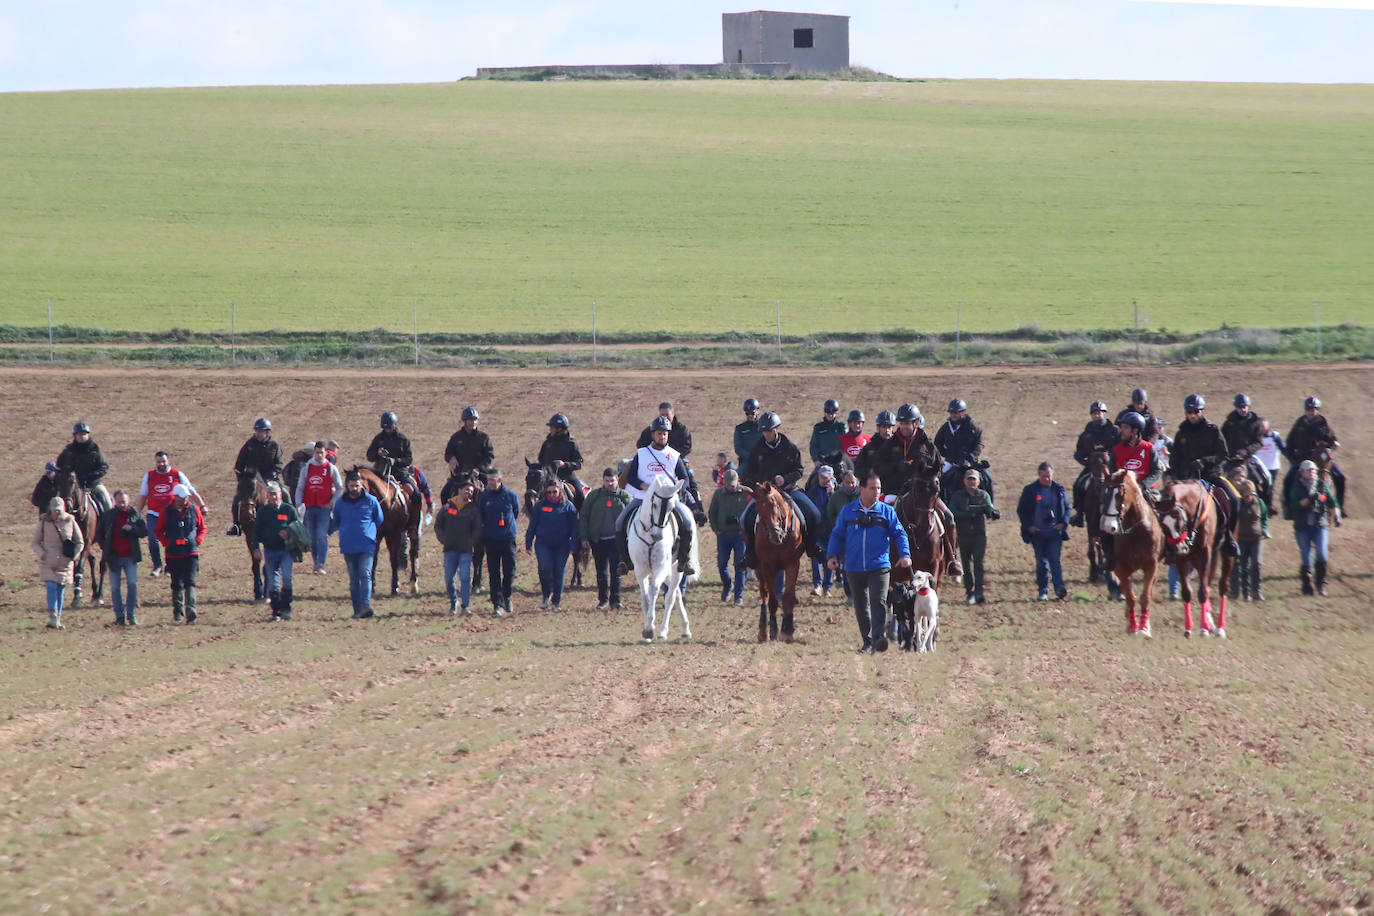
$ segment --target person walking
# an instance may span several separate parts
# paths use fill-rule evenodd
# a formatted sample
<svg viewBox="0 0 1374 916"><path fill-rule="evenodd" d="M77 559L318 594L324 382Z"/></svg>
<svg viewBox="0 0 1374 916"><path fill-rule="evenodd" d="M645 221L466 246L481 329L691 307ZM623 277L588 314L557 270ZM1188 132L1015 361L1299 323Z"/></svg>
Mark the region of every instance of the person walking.
<svg viewBox="0 0 1374 916"><path fill-rule="evenodd" d="M1286 452L1287 447L1281 434L1272 428L1268 420L1260 419L1260 444L1255 453L1255 459L1264 467L1270 478L1269 492L1265 494L1267 513L1271 518L1275 513L1274 498L1281 480L1282 458Z"/></svg>
<svg viewBox="0 0 1374 916"><path fill-rule="evenodd" d="M441 505L434 525L436 535L444 550L444 580L451 615L470 616L469 606L473 555L481 537L481 522L474 495L474 485L470 482L460 487L457 493Z"/></svg>
<svg viewBox="0 0 1374 916"><path fill-rule="evenodd" d="M762 431L759 425L760 402L755 397L748 397L743 403L744 420L735 426L733 433L733 448L736 454L737 467L742 468L753 449L762 437Z"/></svg>
<svg viewBox="0 0 1374 916"><path fill-rule="evenodd" d="M1330 527L1340 523L1341 507L1333 486L1327 481L1320 479L1315 462L1305 459L1298 466L1298 475L1288 492L1288 507L1300 556L1300 575L1303 595L1312 595L1314 590L1322 596L1326 597Z"/></svg>
<svg viewBox="0 0 1374 916"><path fill-rule="evenodd" d="M846 424L838 420L840 405L836 399L830 398L823 403L823 418L813 426L808 446L808 452L813 468L829 464L832 468L840 466L844 454L839 437L846 432Z"/></svg>
<svg viewBox="0 0 1374 916"><path fill-rule="evenodd" d="M896 548L898 568L911 568L909 540L892 507L881 500L882 484L878 473L870 471L861 486L858 499L847 503L839 512L827 545L827 564L832 571L844 570L853 598L853 606L862 641L859 653L869 655L887 650L885 603L891 574L891 551Z"/></svg>
<svg viewBox="0 0 1374 916"><path fill-rule="evenodd" d="M497 469L491 469L486 476L486 488L478 497L478 510L482 520L483 542L485 546L489 587L494 616L503 617L512 612L510 602L515 567L517 524L520 511L520 500L516 493L504 485L502 473Z"/></svg>
<svg viewBox="0 0 1374 916"><path fill-rule="evenodd" d="M619 485L615 469L607 466L603 471L601 488L587 495L580 514L580 531L582 539L591 545L596 573L598 594L598 610L621 609L619 562L616 539L616 526L618 517L631 500L630 494Z"/></svg>
<svg viewBox="0 0 1374 916"><path fill-rule="evenodd" d="M108 571L116 626L137 626L136 611L138 606L137 567L142 560L141 542L149 536L146 519L130 506L127 493L121 489L112 494L113 507L100 515L97 520L95 539L101 546Z"/></svg>
<svg viewBox="0 0 1374 916"><path fill-rule="evenodd" d="M293 558L288 542L287 527L300 519L295 507L289 500L284 499L281 484L274 482L267 485L267 504L257 512L252 541L253 556L263 562L264 585L269 594L269 604L272 611L272 621L290 621L292 617L293 584L292 580Z"/></svg>
<svg viewBox="0 0 1374 916"><path fill-rule="evenodd" d="M339 551L343 556L348 573L350 596L354 619L372 618L374 614L371 604L373 588L373 570L380 530L384 517L379 501L366 490L360 474L355 468L345 473L344 492L335 503L330 518L329 533L338 532Z"/></svg>
<svg viewBox="0 0 1374 916"><path fill-rule="evenodd" d="M821 531L817 536L818 541L829 537L823 521L829 500L835 491L835 471L829 464L821 464L806 488L806 493L821 515L820 527ZM823 560L812 558L811 565L813 586L812 596L830 597L834 573Z"/></svg>
<svg viewBox="0 0 1374 916"><path fill-rule="evenodd" d="M169 455L164 449L155 452L153 469L145 473L141 482L136 508L145 515L148 532L148 552L151 565L150 574L155 578L163 573L163 566L160 545L155 533L157 522L165 508L173 500L172 491L177 484L185 486L190 494L190 498L200 510L203 518L208 510L207 505L185 474L172 466Z"/></svg>
<svg viewBox="0 0 1374 916"><path fill-rule="evenodd" d="M708 511L709 524L716 537L718 570L722 586L720 599L723 604L731 602L732 586L734 606L743 606L743 592L747 577L743 561L745 548L741 520L751 498L741 487L737 470L729 469L723 473L721 487L713 494Z"/></svg>
<svg viewBox="0 0 1374 916"><path fill-rule="evenodd" d="M1023 489L1017 508L1023 542L1031 544L1034 552L1036 582L1038 591L1037 601L1048 601L1050 581L1052 577L1056 597L1061 600L1067 597L1060 560L1062 542L1068 538L1069 499L1063 486L1054 480L1054 468L1050 461L1042 461L1038 467L1038 478Z"/></svg>
<svg viewBox="0 0 1374 916"><path fill-rule="evenodd" d="M751 487L766 481L785 493L805 521L806 554L813 559L825 551L825 543L822 538L820 513L803 490L796 487L804 473L799 449L781 432L782 420L776 413L769 411L760 418L761 438L742 467L740 475L743 484ZM746 550L744 565L754 568L754 549L753 540L756 509L751 503L742 519Z"/></svg>
<svg viewBox="0 0 1374 916"><path fill-rule="evenodd" d="M31 545L37 558L40 581L45 584L48 615L47 628L64 629L61 619L64 603L66 586L74 581L74 560L85 547L84 537L74 516L65 511L64 499L54 496L49 501L46 514L39 520Z"/></svg>
<svg viewBox="0 0 1374 916"><path fill-rule="evenodd" d="M325 443L317 440L312 449L312 455L300 474L294 494L294 501L310 536L314 575L325 575L329 534L334 504L344 490L342 477L336 466L328 460Z"/></svg>
<svg viewBox="0 0 1374 916"><path fill-rule="evenodd" d="M163 548L166 572L170 582L174 622L194 623L198 617L196 584L199 564L199 549L205 537L205 523L199 507L190 502L190 490L184 483L173 486L172 500L164 509L157 521L155 533Z"/></svg>
<svg viewBox="0 0 1374 916"><path fill-rule="evenodd" d="M963 583L965 588L967 605L986 603L984 584L984 560L987 544L986 521L1000 519L1000 512L994 507L990 494L980 488L981 476L977 469L970 468L964 472L963 487L952 494L949 507L956 521L957 538L964 575Z"/></svg>
<svg viewBox="0 0 1374 916"><path fill-rule="evenodd" d="M37 511L40 520L46 515L52 498L59 495L56 480L58 469L56 462L50 461L46 464L43 476L38 480L31 496L31 503Z"/></svg>
<svg viewBox="0 0 1374 916"><path fill-rule="evenodd" d="M1240 554L1236 567L1237 575L1232 579L1230 596L1233 600L1239 592L1243 600L1264 601L1261 586L1261 569L1264 540L1267 536L1268 513L1267 504L1258 495L1254 482L1248 479L1242 479L1237 486L1240 496L1237 536Z"/></svg>
<svg viewBox="0 0 1374 916"><path fill-rule="evenodd" d="M535 554L542 596L539 608L560 611L567 562L570 554L578 549L581 541L581 529L578 511L571 501L565 497L563 487L556 481L551 481L544 489L540 498L532 508L525 535L525 552Z"/></svg>

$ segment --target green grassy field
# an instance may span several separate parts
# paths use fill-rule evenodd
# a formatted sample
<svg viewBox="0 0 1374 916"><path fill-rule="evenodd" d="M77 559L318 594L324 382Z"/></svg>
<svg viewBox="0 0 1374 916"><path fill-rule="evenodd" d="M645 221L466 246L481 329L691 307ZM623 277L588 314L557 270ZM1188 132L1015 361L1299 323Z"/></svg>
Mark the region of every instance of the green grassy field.
<svg viewBox="0 0 1374 916"><path fill-rule="evenodd" d="M416 301L421 331L589 329L594 300L602 331L772 329L781 299L785 334L888 327L952 330L959 300L965 330L1129 327L1136 298L1146 327L1192 330L1220 325L1307 325L1316 299L1326 322L1374 323L1366 258L1374 232L1374 87L1017 82L870 83L688 81L151 90L0 95L0 162L8 179L0 189L0 323L44 325L49 298L58 323L134 330L228 328L232 300L239 329L409 329Z"/></svg>

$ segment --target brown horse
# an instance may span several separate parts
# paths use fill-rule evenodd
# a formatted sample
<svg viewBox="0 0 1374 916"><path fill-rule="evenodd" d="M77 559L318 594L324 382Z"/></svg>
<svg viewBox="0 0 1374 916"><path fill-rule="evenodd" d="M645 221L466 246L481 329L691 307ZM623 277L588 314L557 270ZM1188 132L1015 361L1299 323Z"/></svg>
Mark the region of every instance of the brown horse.
<svg viewBox="0 0 1374 916"><path fill-rule="evenodd" d="M239 487L240 497L235 521L242 533L250 557L253 581L254 603L261 604L267 602L267 592L264 580L262 559L255 554L253 541L254 527L258 509L268 503L266 484L258 470L240 472ZM283 498L289 501L292 497L284 494Z"/></svg>
<svg viewBox="0 0 1374 916"><path fill-rule="evenodd" d="M911 581L911 571L923 570L931 574L933 586L938 594L948 563L957 558L950 553L945 533L938 481L921 477L913 477L907 490L896 505L896 513L907 533L910 544L911 570L897 567L896 547L892 548L891 584Z"/></svg>
<svg viewBox="0 0 1374 916"><path fill-rule="evenodd" d="M586 493L578 491L573 484L558 477L554 468L542 465L524 458L527 467L526 486L523 505L527 518L533 510L535 504L548 486L556 482L562 487L564 498L570 501L580 512ZM579 588L583 586L583 575L591 559L590 546L584 541L572 555L572 575L568 588Z"/></svg>
<svg viewBox="0 0 1374 916"><path fill-rule="evenodd" d="M418 559L422 513L418 490L413 483L399 484L392 479L384 478L370 467L354 466L365 488L381 505L383 521L378 533L378 543L374 553L372 572L375 592L376 569L382 542L386 543L391 563L391 595L396 596L400 591L399 570L408 563L410 576L409 583L410 594L418 595Z"/></svg>
<svg viewBox="0 0 1374 916"><path fill-rule="evenodd" d="M1117 580L1113 573L1113 559L1111 553L1113 542L1110 534L1105 534L1101 527L1102 512L1104 508L1107 482L1112 473L1109 464L1108 453L1104 451L1094 451L1088 456L1086 468L1089 474L1081 499L1082 514L1084 518L1089 566L1089 583L1106 582L1109 600L1117 600L1121 595Z"/></svg>
<svg viewBox="0 0 1374 916"><path fill-rule="evenodd" d="M103 583L107 565L102 551L98 561L96 557L97 544L95 534L98 517L98 508L87 489L79 486L75 474L69 471L60 472L56 480L58 493L63 499L69 512L73 515L84 539L83 550L73 559L74 585L71 607L78 607L82 596L83 570L88 568L91 582L91 595L96 605L103 605Z"/></svg>
<svg viewBox="0 0 1374 916"><path fill-rule="evenodd" d="M760 590L759 643L780 638L783 642L792 643L795 632L796 583L805 549L802 520L785 494L769 481L757 483L752 491L757 517L754 528L756 575ZM778 572L783 573L784 585L780 595L775 591ZM780 630L777 615L780 602L783 612Z"/></svg>
<svg viewBox="0 0 1374 916"><path fill-rule="evenodd" d="M1123 469L1111 475L1103 490L1104 496L1098 518L1101 532L1112 539L1113 570L1126 604L1127 633L1151 637L1149 616L1157 570L1164 546L1164 532L1137 481L1133 472ZM1142 572L1142 584L1139 596L1139 611L1137 615L1137 599L1132 586L1132 577L1136 571Z"/></svg>
<svg viewBox="0 0 1374 916"><path fill-rule="evenodd" d="M1223 526L1224 511L1217 505L1217 500L1227 498L1225 493L1210 490L1197 480L1166 481L1162 488L1156 510L1164 529L1166 558L1178 570L1184 605L1185 638L1192 636L1192 589L1189 579L1189 572L1197 571L1201 618L1201 636L1215 635L1225 639L1226 607L1231 574L1235 560L1223 547L1227 533ZM1210 598L1209 583L1219 570L1219 614L1214 628Z"/></svg>

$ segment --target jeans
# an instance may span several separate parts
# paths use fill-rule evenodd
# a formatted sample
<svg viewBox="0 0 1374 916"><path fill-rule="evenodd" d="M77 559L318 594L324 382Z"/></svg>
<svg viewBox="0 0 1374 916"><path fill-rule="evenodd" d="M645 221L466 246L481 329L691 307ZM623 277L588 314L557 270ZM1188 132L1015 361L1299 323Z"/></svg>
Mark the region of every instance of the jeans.
<svg viewBox="0 0 1374 916"><path fill-rule="evenodd" d="M883 637L886 626L886 608L885 604L890 578L890 568L864 572L845 571L852 594L853 609L864 644L875 643Z"/></svg>
<svg viewBox="0 0 1374 916"><path fill-rule="evenodd" d="M1034 552L1036 585L1040 593L1047 595L1051 578L1056 592L1064 592L1065 588L1060 560L1063 540L1061 532L1057 529L1049 532L1032 532L1031 541Z"/></svg>
<svg viewBox="0 0 1374 916"><path fill-rule="evenodd" d="M734 566L733 593L736 598L742 597L746 578L742 565L745 545L743 534L738 532L730 533L717 533L717 562L723 593L729 593L732 589L731 566Z"/></svg>
<svg viewBox="0 0 1374 916"><path fill-rule="evenodd" d="M451 606L459 602L464 610L468 607L471 590L471 579L473 555L469 552L463 553L445 550L444 555L444 579L447 595Z"/></svg>
<svg viewBox="0 0 1374 916"><path fill-rule="evenodd" d="M560 605L562 596L567 562L570 554L570 549L567 543L550 544L541 538L536 540L534 547L542 596L551 599L554 606Z"/></svg>
<svg viewBox="0 0 1374 916"><path fill-rule="evenodd" d="M263 566L264 586L269 594L292 589L292 572L293 560L291 554L284 548L275 548L263 547Z"/></svg>
<svg viewBox="0 0 1374 916"><path fill-rule="evenodd" d="M311 540L311 554L314 564L319 567L323 567L326 562L328 547L328 534L332 510L329 505L317 507L308 506L305 511L304 523Z"/></svg>
<svg viewBox="0 0 1374 916"><path fill-rule="evenodd" d="M486 544L489 592L494 607L509 599L513 583L516 548L515 539L503 540L493 540L487 539Z"/></svg>
<svg viewBox="0 0 1374 916"><path fill-rule="evenodd" d="M349 580L350 599L355 613L370 610L373 587L372 567L374 554L369 552L343 554Z"/></svg>
<svg viewBox="0 0 1374 916"><path fill-rule="evenodd" d="M1294 526L1294 534L1298 547L1301 567L1309 567L1313 565L1313 561L1320 562L1326 562L1328 557L1329 535L1330 528L1324 527L1307 528Z"/></svg>
<svg viewBox="0 0 1374 916"><path fill-rule="evenodd" d="M1253 597L1259 594L1260 586L1260 573L1264 541L1262 540L1239 542L1240 554L1236 568L1241 593Z"/></svg>
<svg viewBox="0 0 1374 916"><path fill-rule="evenodd" d="M811 567L813 587L818 586L828 589L832 586L834 573L827 564L816 560L811 560Z"/></svg>
<svg viewBox="0 0 1374 916"><path fill-rule="evenodd" d="M972 533L968 534L958 533L957 537L960 555L960 561L964 571L964 584L966 597L980 598L984 596L984 557L987 545L986 533Z"/></svg>
<svg viewBox="0 0 1374 916"><path fill-rule="evenodd" d="M149 510L146 514L146 522L148 530L148 554L152 570L162 569L163 563L161 552L161 546L155 534L156 527L160 514Z"/></svg>
<svg viewBox="0 0 1374 916"><path fill-rule="evenodd" d="M198 554L182 557L167 557L165 564L171 587L173 591L196 586L196 577L198 573Z"/></svg>
<svg viewBox="0 0 1374 916"><path fill-rule="evenodd" d="M620 604L620 577L616 574L619 560L615 536L592 542L592 550L597 580L598 604Z"/></svg>
<svg viewBox="0 0 1374 916"><path fill-rule="evenodd" d="M46 591L47 609L51 612L55 612L60 613L63 609L65 593L65 585L51 581L45 581Z"/></svg>
<svg viewBox="0 0 1374 916"><path fill-rule="evenodd" d="M132 557L111 556L107 561L113 608L116 621L122 622L127 615L132 618L137 607L137 564ZM121 586L127 582L127 596L123 595Z"/></svg>

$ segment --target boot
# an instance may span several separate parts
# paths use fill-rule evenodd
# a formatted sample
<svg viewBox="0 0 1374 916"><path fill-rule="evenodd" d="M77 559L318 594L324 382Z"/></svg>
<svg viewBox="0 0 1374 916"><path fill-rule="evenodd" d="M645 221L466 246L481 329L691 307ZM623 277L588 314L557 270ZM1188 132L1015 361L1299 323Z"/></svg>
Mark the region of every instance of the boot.
<svg viewBox="0 0 1374 916"><path fill-rule="evenodd" d="M184 608L184 597L183 590L178 588L172 588L172 597L173 617L174 623L181 623L185 619Z"/></svg>
<svg viewBox="0 0 1374 916"><path fill-rule="evenodd" d="M873 644L871 634L871 621L870 617L867 613L856 610L855 615L862 637L862 645L859 652L863 654L873 654Z"/></svg>
<svg viewBox="0 0 1374 916"><path fill-rule="evenodd" d="M943 537L944 548L949 559L947 573L956 581L961 581L963 576L963 569L958 559L957 536L955 524L952 514L946 506L943 510L945 529Z"/></svg>
<svg viewBox="0 0 1374 916"><path fill-rule="evenodd" d="M64 629L64 628L60 621L60 612L56 611L50 611L47 627L53 629Z"/></svg>
<svg viewBox="0 0 1374 916"><path fill-rule="evenodd" d="M756 565L755 546L752 532L745 534L743 559L739 565L746 569L754 569Z"/></svg>
<svg viewBox="0 0 1374 916"><path fill-rule="evenodd" d="M240 497L236 494L232 502L230 517L230 524L226 532L226 536L237 537L243 535L237 523L237 513L240 501Z"/></svg>
<svg viewBox="0 0 1374 916"><path fill-rule="evenodd" d="M678 545L678 562L679 568L684 575L689 576L696 576L699 572L691 562L691 551L692 541L688 538L680 538Z"/></svg>
<svg viewBox="0 0 1374 916"><path fill-rule="evenodd" d="M292 620L292 606L291 608L293 590L289 588L284 588L281 593L281 609L280 613L283 620L288 621Z"/></svg>
<svg viewBox="0 0 1374 916"><path fill-rule="evenodd" d="M1311 572L1311 567L1305 565L1300 568L1301 588L1301 595L1313 595L1314 593Z"/></svg>
<svg viewBox="0 0 1374 916"><path fill-rule="evenodd" d="M1314 583L1317 594L1324 597L1328 596L1326 587L1328 566L1327 561L1323 560L1318 560L1315 564L1315 578Z"/></svg>
<svg viewBox="0 0 1374 916"><path fill-rule="evenodd" d="M617 577L624 576L631 570L632 564L628 548L627 522L626 527L618 527L616 533L616 539L618 562L616 573Z"/></svg>
<svg viewBox="0 0 1374 916"><path fill-rule="evenodd" d="M277 621L281 619L281 595L280 591L273 591L269 593L269 605L272 612L272 621Z"/></svg>
<svg viewBox="0 0 1374 916"><path fill-rule="evenodd" d="M195 622L198 616L196 608L196 586L187 586L185 589L185 619L187 624L191 624Z"/></svg>

